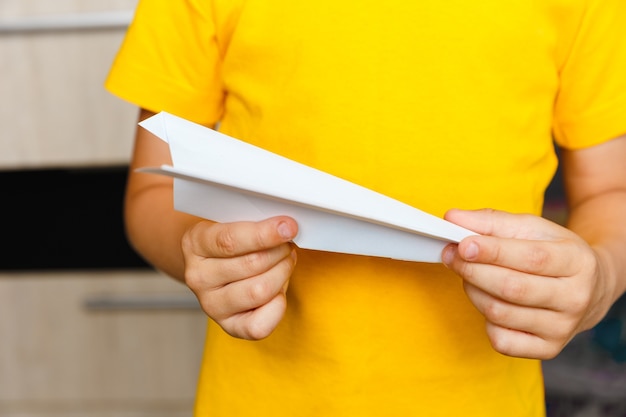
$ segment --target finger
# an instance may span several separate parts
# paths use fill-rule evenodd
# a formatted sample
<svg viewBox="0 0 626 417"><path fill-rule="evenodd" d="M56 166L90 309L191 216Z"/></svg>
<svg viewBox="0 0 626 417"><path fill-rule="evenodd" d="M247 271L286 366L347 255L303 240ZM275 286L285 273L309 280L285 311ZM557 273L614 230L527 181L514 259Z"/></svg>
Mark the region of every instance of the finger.
<svg viewBox="0 0 626 417"><path fill-rule="evenodd" d="M195 279L196 283L192 284L191 272L187 273L190 277L186 279L188 286L193 286L200 289L209 290L221 287L236 281L247 279L264 273L269 271L285 258L289 256L294 257L294 265L296 256L294 245L289 243L284 243L280 245L269 249L256 252L248 253L232 258L207 258L203 259L199 262L200 266L195 269L196 274ZM205 276L206 271L210 271L210 276Z"/></svg>
<svg viewBox="0 0 626 417"><path fill-rule="evenodd" d="M573 332L572 324L556 313L548 310L536 309L512 305L496 299L476 288L469 285L464 289L476 307L485 317L487 321L487 333L494 349L503 354L514 356L540 358L546 358L556 355L569 340Z"/></svg>
<svg viewBox="0 0 626 417"><path fill-rule="evenodd" d="M217 321L223 320L243 312L253 310L263 306L280 293L284 293L287 283L295 265L295 256L286 256L269 270L253 277L232 282L218 289L204 292L201 302L208 315Z"/></svg>
<svg viewBox="0 0 626 417"><path fill-rule="evenodd" d="M468 262L496 265L531 274L549 277L558 277L574 275L581 267L580 263L585 257L571 255L581 252L577 242L566 240L551 241L496 238L488 236L472 236L463 240L458 246L457 250L460 257Z"/></svg>
<svg viewBox="0 0 626 417"><path fill-rule="evenodd" d="M190 231L189 236L185 243L191 246L191 251L197 255L207 257L229 258L274 247L291 240L296 236L298 228L296 222L291 217L280 216L257 222L214 223L209 227L196 227Z"/></svg>
<svg viewBox="0 0 626 417"><path fill-rule="evenodd" d="M468 262L457 256L448 266L464 279L464 281L477 287L495 297L513 304L532 307L560 310L564 307L554 295L562 291L563 283L558 279L549 279L494 265Z"/></svg>
<svg viewBox="0 0 626 417"><path fill-rule="evenodd" d="M547 360L552 359L557 356L564 347L565 343L545 339L533 334L495 325L487 322L486 327L487 334L494 350L504 355L520 358Z"/></svg>
<svg viewBox="0 0 626 417"><path fill-rule="evenodd" d="M506 238L511 238L535 240L541 240L557 238L566 233L566 229L554 223L540 217L527 214L514 214L502 211L490 209L468 210L451 209L444 216L445 219L482 235L495 236Z"/></svg>
<svg viewBox="0 0 626 417"><path fill-rule="evenodd" d="M545 339L562 338L569 334L572 329L566 315L552 310L518 305L510 303L492 296L486 292L470 284L465 284L464 288L472 303L489 322L496 325L533 334Z"/></svg>
<svg viewBox="0 0 626 417"><path fill-rule="evenodd" d="M286 309L286 298L284 293L278 293L275 297L265 304L253 310L247 311L238 315L230 317L220 324L230 335L249 340L259 340L265 338L270 335L280 322Z"/></svg>

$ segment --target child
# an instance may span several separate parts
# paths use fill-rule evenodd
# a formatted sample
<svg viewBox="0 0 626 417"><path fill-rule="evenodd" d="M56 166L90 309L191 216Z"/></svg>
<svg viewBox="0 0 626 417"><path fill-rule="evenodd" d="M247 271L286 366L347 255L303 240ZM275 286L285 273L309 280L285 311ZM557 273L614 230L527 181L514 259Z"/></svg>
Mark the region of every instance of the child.
<svg viewBox="0 0 626 417"><path fill-rule="evenodd" d="M383 193L480 233L444 250L440 265L301 250L290 242L297 233L295 220L282 216L255 223L218 224L173 211L171 182L163 177L133 172L134 168L169 163L168 146L141 128L137 133L126 199L127 231L133 244L154 266L187 283L210 318L196 404L197 416L533 416L545 415L540 360L554 357L576 333L594 326L626 288L626 89L626 2L621 0L440 2L431 0L372 2L265 0L142 0L107 82L108 90L142 108L141 119L162 110L208 126L218 125L222 132ZM561 145L571 213L569 230L540 218L544 191L556 168L553 138Z"/></svg>

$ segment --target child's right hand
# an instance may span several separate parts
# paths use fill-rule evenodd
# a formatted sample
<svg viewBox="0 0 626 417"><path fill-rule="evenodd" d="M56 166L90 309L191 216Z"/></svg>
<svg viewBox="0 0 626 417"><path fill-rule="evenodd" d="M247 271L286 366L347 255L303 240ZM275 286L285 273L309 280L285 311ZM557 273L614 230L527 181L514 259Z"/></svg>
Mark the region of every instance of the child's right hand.
<svg viewBox="0 0 626 417"><path fill-rule="evenodd" d="M185 233L182 239L182 246L185 262L185 282L196 295L203 310L228 333L235 337L256 340L269 336L283 317L286 306L286 292L290 277L296 262L295 245L290 241L296 236L298 229L296 222L290 217L280 216L257 222L215 223L204 221L197 223Z"/></svg>

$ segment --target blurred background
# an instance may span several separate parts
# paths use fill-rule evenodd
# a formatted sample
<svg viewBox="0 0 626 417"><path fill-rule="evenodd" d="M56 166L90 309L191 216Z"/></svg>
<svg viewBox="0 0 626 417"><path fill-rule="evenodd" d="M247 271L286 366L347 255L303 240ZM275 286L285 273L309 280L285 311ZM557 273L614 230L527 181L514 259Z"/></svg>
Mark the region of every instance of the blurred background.
<svg viewBox="0 0 626 417"><path fill-rule="evenodd" d="M102 85L132 15L136 0L0 0L0 182L3 192L0 212L4 243L0 258L0 417L91 416L95 417L190 416L205 331L205 318L192 294L183 286L152 270L130 249L124 237L121 216L123 190L137 114L135 108L105 93ZM626 416L626 331L623 327L626 309L622 300L598 327L577 337L559 357L544 364L549 416L586 417ZM547 194L545 216L561 223L567 217L559 175Z"/></svg>
<svg viewBox="0 0 626 417"><path fill-rule="evenodd" d="M626 417L626 297L622 297L602 321L594 328L575 337L557 358L543 363L546 390L548 417ZM546 193L543 216L560 224L566 223L567 215L560 168Z"/></svg>
<svg viewBox="0 0 626 417"><path fill-rule="evenodd" d="M0 417L113 417L158 416L162 417L191 416L206 322L192 294L183 286L147 267L126 244L121 221L122 197L137 115L136 109L104 92L103 82L132 15L136 0L0 0L0 184L2 191L0 214L4 244L0 253Z"/></svg>

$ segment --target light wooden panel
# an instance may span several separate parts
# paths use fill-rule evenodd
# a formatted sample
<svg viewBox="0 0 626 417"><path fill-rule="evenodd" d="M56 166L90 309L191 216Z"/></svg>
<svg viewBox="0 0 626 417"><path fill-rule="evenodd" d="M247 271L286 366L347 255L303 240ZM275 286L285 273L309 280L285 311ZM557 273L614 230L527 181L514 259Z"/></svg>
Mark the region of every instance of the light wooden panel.
<svg viewBox="0 0 626 417"><path fill-rule="evenodd" d="M197 374L200 365L206 320L204 313L198 308L125 308L109 310L88 309L87 301L104 297L139 300L144 307L155 299L162 301L171 298L175 307L184 299L194 302L195 298L183 285L152 271L138 272L0 273L0 415L4 417L27 415L39 416L58 415L149 415L176 416L189 414L193 404Z"/></svg>
<svg viewBox="0 0 626 417"><path fill-rule="evenodd" d="M123 27L114 29L30 32L26 33L0 34L0 96L2 100L0 107L0 168L11 168L45 166L117 164L127 162L131 151L137 113L134 107L108 94L102 86L125 31ZM133 10L136 0L97 1L41 0L3 0L0 4L0 19L7 21L33 16L120 10Z"/></svg>

